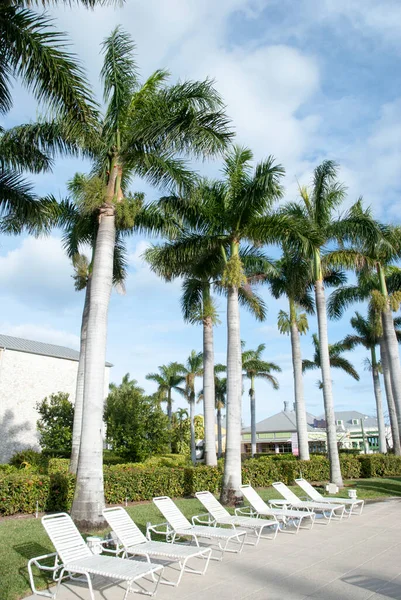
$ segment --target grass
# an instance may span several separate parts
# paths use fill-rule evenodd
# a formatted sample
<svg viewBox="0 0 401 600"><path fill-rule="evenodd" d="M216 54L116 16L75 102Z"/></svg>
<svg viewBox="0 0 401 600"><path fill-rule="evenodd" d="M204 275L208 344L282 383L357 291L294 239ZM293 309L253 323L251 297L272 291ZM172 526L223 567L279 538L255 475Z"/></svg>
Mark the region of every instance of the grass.
<svg viewBox="0 0 401 600"><path fill-rule="evenodd" d="M53 547L42 526L40 520L31 517L0 519L0 600L17 600L31 594L27 570L27 562L32 557L53 552ZM358 498L371 499L381 499L394 496L401 496L401 477L394 477L347 481L344 486L356 489ZM147 522L159 523L164 519L153 504L149 502L126 507L129 513L144 532ZM202 505L195 499L180 499L175 502L187 517L204 512ZM266 500L279 497L277 493L273 488L267 488L260 491L261 496ZM38 589L47 587L47 577L38 573L35 580ZM291 488L297 494L300 488ZM103 534L109 530L104 530Z"/></svg>

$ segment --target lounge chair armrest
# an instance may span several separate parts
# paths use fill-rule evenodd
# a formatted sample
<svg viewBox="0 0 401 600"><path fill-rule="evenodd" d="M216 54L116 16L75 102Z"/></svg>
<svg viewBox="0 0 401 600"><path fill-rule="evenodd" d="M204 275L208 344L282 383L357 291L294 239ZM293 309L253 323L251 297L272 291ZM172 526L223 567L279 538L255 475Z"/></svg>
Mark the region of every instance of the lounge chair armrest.
<svg viewBox="0 0 401 600"><path fill-rule="evenodd" d="M257 513L252 507L248 506L242 506L244 507L235 508L235 515L255 516Z"/></svg>
<svg viewBox="0 0 401 600"><path fill-rule="evenodd" d="M194 525L198 523L199 524L215 525L215 519L208 513L201 513L201 514L193 516L192 519L192 524Z"/></svg>
<svg viewBox="0 0 401 600"><path fill-rule="evenodd" d="M146 527L146 536L149 541L151 541L151 536L152 532L155 534L165 536L167 541L172 535L173 531L167 522L152 525L149 521Z"/></svg>

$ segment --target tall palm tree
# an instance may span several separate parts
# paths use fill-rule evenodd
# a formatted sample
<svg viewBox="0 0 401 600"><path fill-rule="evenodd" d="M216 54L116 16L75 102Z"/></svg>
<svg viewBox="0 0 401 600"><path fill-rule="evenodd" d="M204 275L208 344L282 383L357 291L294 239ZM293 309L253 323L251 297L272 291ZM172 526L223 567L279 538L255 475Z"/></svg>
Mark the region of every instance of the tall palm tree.
<svg viewBox="0 0 401 600"><path fill-rule="evenodd" d="M196 377L201 377L203 374L203 356L202 352L197 353L195 350L192 350L190 355L187 360L185 365L179 365L179 372L184 378L185 383L184 394L189 404L190 432L190 442L191 460L193 464L196 464L196 451L195 428L194 418L195 416L195 381Z"/></svg>
<svg viewBox="0 0 401 600"><path fill-rule="evenodd" d="M343 343L346 348L351 350L357 346L361 345L370 351L371 356L370 363L370 369L372 373L374 393L375 395L379 437L379 450L382 454L387 452L386 438L379 373L380 366L376 354L376 347L379 343L382 330L379 312L372 310L366 319L360 313L356 312L354 317L351 318L351 325L357 334L349 334L344 338Z"/></svg>
<svg viewBox="0 0 401 600"><path fill-rule="evenodd" d="M208 466L215 466L217 462L215 435L215 413L214 366L214 325L219 323L215 301L212 295L212 290L222 294L225 290L221 284L221 277L224 270L224 260L219 248L214 255L205 255L201 248L198 255L189 262L182 264L178 261L176 256L172 256L171 247L168 243L162 246L154 246L145 251L145 256L153 271L168 281L177 276L183 276L181 304L184 320L193 324L202 323L203 329L203 390L202 394L204 411L205 449L205 461ZM262 319L264 315L264 306L262 301L246 282L238 290L240 302L258 319ZM253 268L253 262L257 257L248 251L243 252L240 248L240 258L249 271ZM191 229L190 224L183 222L183 231ZM182 215L174 215L180 219Z"/></svg>
<svg viewBox="0 0 401 600"><path fill-rule="evenodd" d="M75 521L99 524L99 509L104 503L101 427L108 310L112 285L116 223L120 218L128 229L130 221L134 224L138 206L131 201L127 192L128 181L136 175L157 186L183 189L191 184L194 178L178 154L208 156L222 150L230 137L221 101L210 81L177 83L168 87L166 71L156 71L142 86L139 81L136 64L133 55L134 46L131 37L117 28L103 43L104 63L101 73L104 89L104 99L107 105L96 147L97 157L85 202L88 211L97 210L99 219L93 263L85 370L85 384L81 447L78 467L77 484L72 511ZM156 231L160 216L155 209L149 216L148 229Z"/></svg>
<svg viewBox="0 0 401 600"><path fill-rule="evenodd" d="M320 363L326 420L328 448L331 481L342 487L342 479L337 442L330 364L324 279L324 269L322 265L322 251L333 241L355 240L369 232L374 237L377 229L367 222L363 215L354 213L352 209L342 218L335 218L335 211L341 204L345 195L345 189L337 180L337 165L332 161L325 161L314 170L313 184L310 192L306 187L300 188L302 204L290 203L283 210L285 214L293 219L295 229L301 226L305 236L310 238L301 249L310 260L313 276L315 295L315 302L318 324L318 336L320 347Z"/></svg>
<svg viewBox="0 0 401 600"><path fill-rule="evenodd" d="M332 368L340 369L359 382L360 376L350 362L342 356L342 353L348 349L344 342L341 341L334 344L329 344L328 349L330 364ZM302 364L303 372L311 370L321 369L321 362L322 358L321 347L318 336L314 333L312 336L312 341L314 348L313 360L303 359ZM324 390L323 382L319 382L319 387Z"/></svg>
<svg viewBox="0 0 401 600"><path fill-rule="evenodd" d="M279 389L279 384L276 378L271 373L272 371L281 372L281 368L274 363L265 361L261 358L262 354L266 348L266 344L261 344L254 350L244 350L242 353L242 368L244 372L244 376L250 380L250 387L249 391L251 420L251 453L253 457L256 453L256 417L255 394L255 379L263 379L270 382L275 390Z"/></svg>
<svg viewBox="0 0 401 600"><path fill-rule="evenodd" d="M69 192L73 202L69 200L61 203L59 208L61 224L64 228L63 237L63 245L68 257L72 260L74 268L74 282L76 291L86 290L81 324L80 341L80 354L78 367L74 411L72 450L70 464L70 473L77 474L78 461L81 438L85 373L86 340L89 316L91 280L94 250L96 239L98 223L97 215L82 210L82 198L89 180L86 176L77 173L67 186ZM126 275L126 251L124 242L121 237L122 231L118 230L116 238L116 245L114 253L113 278L113 283L118 292L125 293L124 282ZM82 248L88 245L92 248L91 260L80 253Z"/></svg>
<svg viewBox="0 0 401 600"><path fill-rule="evenodd" d="M166 402L167 406L167 413L170 429L172 422L172 391L176 391L183 395L185 389L179 386L185 381L185 378L181 372L183 366L176 362L171 362L167 365L158 366L159 373L151 373L146 375L146 379L154 382L158 384L158 389L159 397L161 402Z"/></svg>
<svg viewBox="0 0 401 600"><path fill-rule="evenodd" d="M223 450L222 445L222 409L224 409L226 405L227 379L218 377L216 372L215 379L215 406L217 417L217 452L218 458L221 458Z"/></svg>
<svg viewBox="0 0 401 600"><path fill-rule="evenodd" d="M401 299L400 276L395 264L401 255L400 228L396 227L384 226L373 219L370 210L363 211L362 207L359 203L354 209L356 216L362 214L368 222L379 230L380 236L366 235L358 244L354 244L349 247L344 247L330 253L327 258L332 264L340 264L355 271L359 274L360 290L351 289L339 296L344 305L344 299L349 299L354 295L359 299L368 295L376 309L380 311L383 331L383 340L382 345L384 349L391 382L391 388L397 416L399 432L401 429L401 368L397 336L394 326L392 311L399 310ZM335 297L333 306L337 305ZM373 271L377 274L373 278Z"/></svg>

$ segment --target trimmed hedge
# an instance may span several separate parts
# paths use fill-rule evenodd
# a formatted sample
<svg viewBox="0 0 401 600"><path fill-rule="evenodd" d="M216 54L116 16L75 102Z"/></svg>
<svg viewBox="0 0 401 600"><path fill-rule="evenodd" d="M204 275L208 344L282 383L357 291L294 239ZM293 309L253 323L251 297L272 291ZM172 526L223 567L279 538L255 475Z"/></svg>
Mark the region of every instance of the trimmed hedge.
<svg viewBox="0 0 401 600"><path fill-rule="evenodd" d="M217 468L201 465L194 467L171 467L136 463L104 466L105 499L107 504L120 504L126 502L149 500L154 496L167 495L173 497L192 496L196 491L207 490L216 493L220 489L224 465L220 460ZM48 474L39 474L26 469L9 472L0 470L0 515L10 515L18 513L35 513L37 501L39 511L68 511L71 506L76 478L68 473L68 459L49 459ZM290 460L273 460L267 456L245 460L242 466L242 478L244 483L250 483L256 487L268 487L275 481L282 481L290 485L297 477L302 476L312 482L328 481L329 477L329 460L324 456L313 456L310 461ZM344 455L340 456L342 474L345 479L393 476L401 476L401 458L393 455Z"/></svg>

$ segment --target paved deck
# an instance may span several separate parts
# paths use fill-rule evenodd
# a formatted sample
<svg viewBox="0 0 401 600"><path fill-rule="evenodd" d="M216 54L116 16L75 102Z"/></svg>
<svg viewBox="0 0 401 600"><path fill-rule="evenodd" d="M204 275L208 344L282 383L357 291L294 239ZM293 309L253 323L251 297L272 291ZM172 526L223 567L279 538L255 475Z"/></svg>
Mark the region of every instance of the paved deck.
<svg viewBox="0 0 401 600"><path fill-rule="evenodd" d="M363 516L354 516L339 522L333 522L328 526L317 523L311 531L301 530L298 535L280 533L274 541L262 540L258 546L246 546L242 554L226 554L222 562L211 562L206 576L185 574L178 588L161 585L156 597L161 600L295 600L310 598L317 600L376 600L401 599L401 499L365 505ZM96 600L122 600L124 593L123 586L114 585L95 577L94 584ZM79 583L70 581L62 584L58 600L86 600L90 598L88 590ZM29 600L39 600L40 596L31 596ZM132 600L142 596L129 594ZM165 570L167 576L171 572L170 567Z"/></svg>

